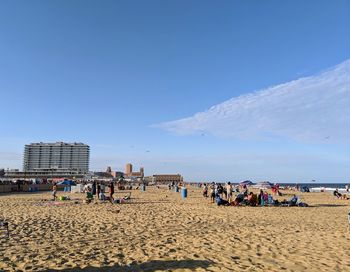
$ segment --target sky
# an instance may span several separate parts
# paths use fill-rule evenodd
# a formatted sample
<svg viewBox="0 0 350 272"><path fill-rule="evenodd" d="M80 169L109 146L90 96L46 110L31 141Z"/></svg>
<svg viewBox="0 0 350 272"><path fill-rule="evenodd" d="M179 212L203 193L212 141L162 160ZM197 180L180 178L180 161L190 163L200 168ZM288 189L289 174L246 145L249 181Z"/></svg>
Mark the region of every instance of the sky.
<svg viewBox="0 0 350 272"><path fill-rule="evenodd" d="M82 142L90 145L90 170L102 170L109 166L116 170L124 170L125 163L132 162L135 168L143 166L147 175L163 173L181 173L187 181L268 180L272 182L350 182L350 79L350 0L324 1L278 0L256 1L245 0L237 1L116 1L0 1L0 114L1 118L0 149L0 168L21 168L24 145L33 142Z"/></svg>

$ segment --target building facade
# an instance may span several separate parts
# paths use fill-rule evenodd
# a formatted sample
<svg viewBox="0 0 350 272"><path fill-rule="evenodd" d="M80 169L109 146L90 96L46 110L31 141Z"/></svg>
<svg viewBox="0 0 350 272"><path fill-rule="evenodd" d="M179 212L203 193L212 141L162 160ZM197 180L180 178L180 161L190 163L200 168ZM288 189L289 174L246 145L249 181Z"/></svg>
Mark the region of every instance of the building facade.
<svg viewBox="0 0 350 272"><path fill-rule="evenodd" d="M5 170L4 177L7 178L25 179L34 178L48 179L61 178L69 178L73 179L84 178L86 173L81 171L72 169L56 168L52 168L46 169L42 168L42 169L29 170L25 171L20 171L17 169L13 169Z"/></svg>
<svg viewBox="0 0 350 272"><path fill-rule="evenodd" d="M85 144L81 143L68 143L58 142L56 143L33 143L25 146L23 162L23 171L37 171L41 169L64 169L73 170L77 171L81 173L87 173L89 170L89 159L90 153L89 146Z"/></svg>
<svg viewBox="0 0 350 272"><path fill-rule="evenodd" d="M141 169L137 172L133 172L133 167L131 163L130 163L126 164L125 178L126 177L143 178L144 176L144 168L142 167L139 168Z"/></svg>
<svg viewBox="0 0 350 272"><path fill-rule="evenodd" d="M152 180L155 184L169 184L173 183L178 184L183 182L183 177L179 174L156 174L158 175L153 175Z"/></svg>
<svg viewBox="0 0 350 272"><path fill-rule="evenodd" d="M126 164L125 174L128 175L130 175L131 174L133 169L132 170L132 165L133 164L130 163Z"/></svg>

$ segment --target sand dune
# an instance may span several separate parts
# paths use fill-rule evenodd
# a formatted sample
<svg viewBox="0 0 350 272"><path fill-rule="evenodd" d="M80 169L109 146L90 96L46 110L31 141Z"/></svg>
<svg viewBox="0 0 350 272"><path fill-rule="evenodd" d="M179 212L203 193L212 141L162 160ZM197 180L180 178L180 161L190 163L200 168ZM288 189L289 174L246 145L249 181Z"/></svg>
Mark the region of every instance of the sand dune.
<svg viewBox="0 0 350 272"><path fill-rule="evenodd" d="M330 193L302 193L303 200L313 206L308 208L290 207L218 207L201 197L201 191L195 188L189 188L189 198L182 200L180 194L165 189L147 188L147 192L133 191L131 203L118 205L108 203L90 204L82 204L82 195L70 195L78 201L67 201L60 205L50 205L45 200L51 197L49 193L0 195L0 217L4 217L10 222L11 236L8 240L2 235L0 239L0 271L7 271L244 271L350 271L350 233L347 229L347 214L350 209L350 201L334 199Z"/></svg>

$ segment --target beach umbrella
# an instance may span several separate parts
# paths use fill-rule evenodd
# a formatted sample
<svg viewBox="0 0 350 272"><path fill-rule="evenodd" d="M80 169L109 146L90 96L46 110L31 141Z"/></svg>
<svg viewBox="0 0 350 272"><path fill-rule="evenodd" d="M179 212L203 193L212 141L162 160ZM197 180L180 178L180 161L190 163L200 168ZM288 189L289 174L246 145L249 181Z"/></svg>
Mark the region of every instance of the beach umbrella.
<svg viewBox="0 0 350 272"><path fill-rule="evenodd" d="M253 182L249 180L244 180L246 181L242 181L238 184L241 186L247 185L245 186L253 185Z"/></svg>
<svg viewBox="0 0 350 272"><path fill-rule="evenodd" d="M77 184L73 181L71 180L70 180L66 180L62 181L56 184L59 185L74 186Z"/></svg>

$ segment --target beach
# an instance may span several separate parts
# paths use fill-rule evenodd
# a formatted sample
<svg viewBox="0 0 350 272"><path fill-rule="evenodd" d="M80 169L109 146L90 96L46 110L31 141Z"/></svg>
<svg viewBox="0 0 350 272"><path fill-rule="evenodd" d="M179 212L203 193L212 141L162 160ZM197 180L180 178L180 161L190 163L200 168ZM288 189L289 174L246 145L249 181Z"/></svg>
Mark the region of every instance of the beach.
<svg viewBox="0 0 350 272"><path fill-rule="evenodd" d="M338 200L330 193L296 193L311 207L219 207L203 197L199 188L188 187L188 199L182 199L180 194L165 188L147 187L146 191L132 190L131 200L124 204L99 203L83 204L84 194L70 194L72 200L54 204L47 200L51 199L50 193L0 194L0 217L4 217L10 224L10 239L6 238L3 232L0 236L0 271L304 271L350 271L350 234L347 216L350 210L350 200ZM293 191L283 191L284 195L280 199L292 197ZM117 191L116 196L126 195L128 191ZM58 196L68 194L60 191Z"/></svg>

